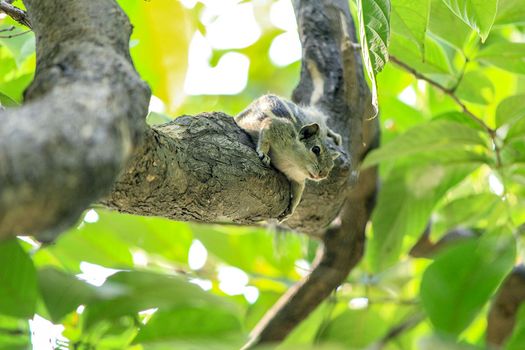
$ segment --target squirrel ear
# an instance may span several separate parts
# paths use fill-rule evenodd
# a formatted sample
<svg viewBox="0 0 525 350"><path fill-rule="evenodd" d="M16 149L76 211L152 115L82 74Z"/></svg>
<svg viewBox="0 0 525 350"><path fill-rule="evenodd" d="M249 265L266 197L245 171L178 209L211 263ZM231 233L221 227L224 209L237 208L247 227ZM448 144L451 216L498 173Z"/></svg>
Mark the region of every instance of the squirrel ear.
<svg viewBox="0 0 525 350"><path fill-rule="evenodd" d="M303 126L299 132L299 136L300 140L307 139L314 136L318 135L320 131L320 125L316 123L311 123L313 124L308 124Z"/></svg>
<svg viewBox="0 0 525 350"><path fill-rule="evenodd" d="M336 151L331 151L330 153L332 160L335 160L341 156L341 153Z"/></svg>

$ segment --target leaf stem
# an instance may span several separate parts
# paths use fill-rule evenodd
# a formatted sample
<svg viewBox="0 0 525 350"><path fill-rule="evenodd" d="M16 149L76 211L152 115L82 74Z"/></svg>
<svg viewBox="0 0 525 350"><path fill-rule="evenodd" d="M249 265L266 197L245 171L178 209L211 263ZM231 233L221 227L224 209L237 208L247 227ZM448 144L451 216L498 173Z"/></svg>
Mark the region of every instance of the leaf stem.
<svg viewBox="0 0 525 350"><path fill-rule="evenodd" d="M433 80L425 76L407 64L403 62L394 56L390 55L389 60L411 74L418 79L422 80L446 94L456 103L469 118L475 122L485 130L491 139L496 157L496 168L502 168L501 153L501 149L497 142L496 130L487 125L482 119L478 117L455 95L455 91L460 80L459 79L457 85L452 88L448 88ZM461 79L463 75L462 73L460 79Z"/></svg>

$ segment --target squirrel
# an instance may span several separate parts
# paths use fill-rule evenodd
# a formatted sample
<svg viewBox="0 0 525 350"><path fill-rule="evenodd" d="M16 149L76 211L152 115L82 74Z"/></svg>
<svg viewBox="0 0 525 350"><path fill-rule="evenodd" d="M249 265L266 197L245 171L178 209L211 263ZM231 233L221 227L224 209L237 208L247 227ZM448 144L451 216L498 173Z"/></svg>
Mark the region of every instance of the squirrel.
<svg viewBox="0 0 525 350"><path fill-rule="evenodd" d="M328 137L332 138L338 147L342 144L341 136L326 126L326 115L320 110L314 107L300 107L290 101L281 98L275 95L268 94L257 99L235 117L235 121L252 139L256 145L256 150L259 157L266 166L272 165L286 176L291 184L291 195L289 207L278 217L279 222L285 221L293 214L301 199L304 189L306 179L319 181L327 177L334 165L334 160L340 156L339 152L329 150L326 142Z"/></svg>

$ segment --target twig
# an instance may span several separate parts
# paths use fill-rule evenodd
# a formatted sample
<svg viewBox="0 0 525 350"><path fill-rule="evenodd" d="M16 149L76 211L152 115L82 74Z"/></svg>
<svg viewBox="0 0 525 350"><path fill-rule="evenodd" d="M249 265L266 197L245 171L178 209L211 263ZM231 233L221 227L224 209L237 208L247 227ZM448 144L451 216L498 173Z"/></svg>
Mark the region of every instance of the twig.
<svg viewBox="0 0 525 350"><path fill-rule="evenodd" d="M426 81L428 83L444 93L454 100L454 101L462 110L467 116L483 128L491 138L496 156L496 165L499 169L502 165L500 151L501 153L500 147L497 142L496 130L488 126L482 119L478 117L472 112L468 108L454 93L457 87L448 88L433 80L425 76L394 56L390 55L389 60L411 74L418 79Z"/></svg>
<svg viewBox="0 0 525 350"><path fill-rule="evenodd" d="M12 26L4 29L0 29L0 33L3 32L13 31L16 27L14 26Z"/></svg>
<svg viewBox="0 0 525 350"><path fill-rule="evenodd" d="M8 39L16 37L32 32L32 30L28 30L26 31L17 33L4 36L0 36L1 39Z"/></svg>
<svg viewBox="0 0 525 350"><path fill-rule="evenodd" d="M29 19L27 15L26 11L20 9L12 5L11 4L12 1L0 1L0 11L5 13L19 23L31 29L32 29Z"/></svg>
<svg viewBox="0 0 525 350"><path fill-rule="evenodd" d="M397 337L403 333L415 327L425 319L425 314L416 314L403 322L397 325L390 329L386 335L380 340L377 348L380 349L386 345L390 341Z"/></svg>

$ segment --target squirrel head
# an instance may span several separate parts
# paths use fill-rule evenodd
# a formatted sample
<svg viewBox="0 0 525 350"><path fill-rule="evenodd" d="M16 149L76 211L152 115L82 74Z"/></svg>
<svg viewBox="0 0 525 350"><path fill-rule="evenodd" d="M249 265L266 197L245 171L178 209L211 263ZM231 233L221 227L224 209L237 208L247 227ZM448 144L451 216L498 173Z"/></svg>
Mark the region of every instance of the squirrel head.
<svg viewBox="0 0 525 350"><path fill-rule="evenodd" d="M299 140L304 147L302 160L304 163L304 168L307 172L306 177L313 180L319 181L327 177L334 165L334 160L340 155L338 152L330 151L326 144L326 138L321 136L321 129L319 123L312 123L303 126L300 130L298 137Z"/></svg>

